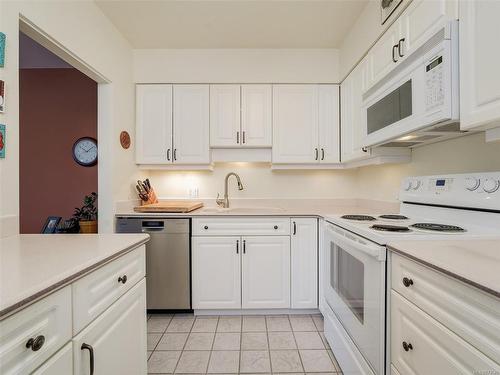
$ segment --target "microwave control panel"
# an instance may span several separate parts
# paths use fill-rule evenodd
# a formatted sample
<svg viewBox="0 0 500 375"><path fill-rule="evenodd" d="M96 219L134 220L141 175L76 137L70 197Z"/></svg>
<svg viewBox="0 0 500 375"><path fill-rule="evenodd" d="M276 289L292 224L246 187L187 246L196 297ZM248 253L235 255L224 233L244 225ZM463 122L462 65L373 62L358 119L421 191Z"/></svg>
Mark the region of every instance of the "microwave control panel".
<svg viewBox="0 0 500 375"><path fill-rule="evenodd" d="M426 112L434 109L443 105L444 103L444 84L443 59L443 55L435 58L425 66L426 71L425 74L425 89L426 95L425 100Z"/></svg>

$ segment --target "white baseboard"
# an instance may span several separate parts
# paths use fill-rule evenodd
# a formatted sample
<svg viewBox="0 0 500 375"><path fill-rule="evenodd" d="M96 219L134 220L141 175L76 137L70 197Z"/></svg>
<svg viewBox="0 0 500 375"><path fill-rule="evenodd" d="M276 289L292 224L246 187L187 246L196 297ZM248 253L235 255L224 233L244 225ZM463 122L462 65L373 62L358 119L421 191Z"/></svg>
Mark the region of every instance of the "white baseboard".
<svg viewBox="0 0 500 375"><path fill-rule="evenodd" d="M202 310L194 310L194 315L204 316L209 315L232 315L236 316L243 315L292 315L315 314L320 314L319 309L218 309L204 309Z"/></svg>

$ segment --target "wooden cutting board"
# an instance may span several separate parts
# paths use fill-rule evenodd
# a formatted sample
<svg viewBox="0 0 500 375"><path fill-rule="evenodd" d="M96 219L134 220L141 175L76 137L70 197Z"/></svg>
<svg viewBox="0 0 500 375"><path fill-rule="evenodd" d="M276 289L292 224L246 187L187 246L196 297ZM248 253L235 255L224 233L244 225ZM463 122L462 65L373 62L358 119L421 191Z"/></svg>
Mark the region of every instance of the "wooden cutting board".
<svg viewBox="0 0 500 375"><path fill-rule="evenodd" d="M177 213L185 213L190 212L196 209L203 207L203 203L196 201L162 201L162 202L140 206L134 207L134 211L139 212L154 212Z"/></svg>

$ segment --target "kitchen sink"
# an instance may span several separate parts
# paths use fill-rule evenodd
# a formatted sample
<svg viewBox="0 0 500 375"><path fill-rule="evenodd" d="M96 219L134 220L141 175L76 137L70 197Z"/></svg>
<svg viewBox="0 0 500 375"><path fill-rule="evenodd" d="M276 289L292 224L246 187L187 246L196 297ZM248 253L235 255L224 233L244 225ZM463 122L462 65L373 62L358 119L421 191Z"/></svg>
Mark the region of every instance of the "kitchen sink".
<svg viewBox="0 0 500 375"><path fill-rule="evenodd" d="M223 213L232 214L257 214L261 213L265 214L274 213L283 213L285 209L274 207L246 207L224 208L220 208L207 208L203 209L203 213L210 213L225 214Z"/></svg>

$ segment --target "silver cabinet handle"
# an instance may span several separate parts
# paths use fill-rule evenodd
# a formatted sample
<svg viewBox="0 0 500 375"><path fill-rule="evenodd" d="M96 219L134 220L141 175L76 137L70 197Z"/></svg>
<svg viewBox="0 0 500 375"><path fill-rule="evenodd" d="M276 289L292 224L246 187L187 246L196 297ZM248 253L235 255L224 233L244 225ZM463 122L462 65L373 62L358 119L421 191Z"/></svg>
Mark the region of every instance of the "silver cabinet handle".
<svg viewBox="0 0 500 375"><path fill-rule="evenodd" d="M243 254L246 254L246 240L243 240Z"/></svg>
<svg viewBox="0 0 500 375"><path fill-rule="evenodd" d="M321 148L321 152L322 156L321 155L321 160L324 160L325 156L325 152L324 148Z"/></svg>
<svg viewBox="0 0 500 375"><path fill-rule="evenodd" d="M236 243L236 254L239 254L239 240L237 240Z"/></svg>
<svg viewBox="0 0 500 375"><path fill-rule="evenodd" d="M294 220L293 225L293 235L296 235L297 231L296 223Z"/></svg>
<svg viewBox="0 0 500 375"><path fill-rule="evenodd" d="M30 338L27 342L25 346L35 352L41 349L43 346L45 342L45 336L41 335L38 336L34 338Z"/></svg>
<svg viewBox="0 0 500 375"><path fill-rule="evenodd" d="M404 45L405 44L401 44L404 43L405 39L406 38L403 38L399 40L398 45L398 53L399 57L404 57L404 53L402 53Z"/></svg>
<svg viewBox="0 0 500 375"><path fill-rule="evenodd" d="M90 370L90 375L93 375L94 373L94 351L92 346L88 344L84 343L83 343L81 347L81 350L88 350L89 352Z"/></svg>
<svg viewBox="0 0 500 375"><path fill-rule="evenodd" d="M170 161L170 148L168 148L167 151L167 161Z"/></svg>
<svg viewBox="0 0 500 375"><path fill-rule="evenodd" d="M398 44L397 44L393 46L392 49L392 61L395 63L399 62L398 61L395 57L395 49L398 48Z"/></svg>
<svg viewBox="0 0 500 375"><path fill-rule="evenodd" d="M242 131L242 143L245 144L246 140L246 132L244 131Z"/></svg>
<svg viewBox="0 0 500 375"><path fill-rule="evenodd" d="M176 161L177 159L177 155L176 157L177 153L177 149L175 148L174 147L173 154L173 160Z"/></svg>
<svg viewBox="0 0 500 375"><path fill-rule="evenodd" d="M239 137L239 132L238 130L236 136L237 144L241 143L240 142Z"/></svg>
<svg viewBox="0 0 500 375"><path fill-rule="evenodd" d="M318 148L315 148L315 160L318 160L319 156L319 152Z"/></svg>

